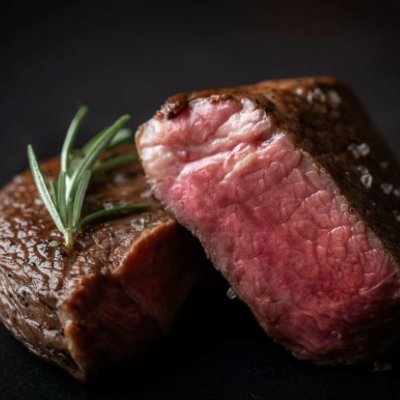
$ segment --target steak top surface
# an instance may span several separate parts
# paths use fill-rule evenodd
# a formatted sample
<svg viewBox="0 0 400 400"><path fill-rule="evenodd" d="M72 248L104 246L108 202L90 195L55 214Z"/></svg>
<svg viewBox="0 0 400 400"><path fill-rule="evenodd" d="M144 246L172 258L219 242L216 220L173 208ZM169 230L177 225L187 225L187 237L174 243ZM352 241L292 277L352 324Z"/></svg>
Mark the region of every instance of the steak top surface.
<svg viewBox="0 0 400 400"><path fill-rule="evenodd" d="M97 174L91 185L84 206L83 214L113 206L135 203L147 204L151 208L145 212L126 214L87 225L77 237L74 250L69 253L64 247L62 234L58 231L40 200L30 171L16 177L0 194L0 316L5 326L31 350L40 356L62 366L79 379L84 379L92 373L115 364L143 351L156 336L166 331L199 273L199 266L204 260L201 251L190 235L169 216L152 197L144 177L141 165L137 162L108 173ZM59 159L55 158L42 164L44 175L50 179L58 175ZM116 150L122 152L133 151L132 146Z"/></svg>

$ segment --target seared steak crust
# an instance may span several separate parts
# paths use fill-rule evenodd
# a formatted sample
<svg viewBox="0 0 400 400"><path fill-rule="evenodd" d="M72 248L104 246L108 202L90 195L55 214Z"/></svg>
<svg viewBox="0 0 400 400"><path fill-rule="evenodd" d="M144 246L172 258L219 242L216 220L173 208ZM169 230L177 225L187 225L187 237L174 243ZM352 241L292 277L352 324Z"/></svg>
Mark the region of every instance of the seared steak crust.
<svg viewBox="0 0 400 400"><path fill-rule="evenodd" d="M145 203L151 206L150 211L122 216L88 226L79 234L73 253L65 251L62 237L55 227L39 198L30 171L19 175L0 193L0 317L5 326L34 353L67 369L72 375L81 380L103 369L140 354L160 333L165 333L198 276L199 267L203 260L202 252L189 234L164 212L150 194L139 163L96 177L89 191L84 213L109 206L128 203ZM58 174L59 160L53 159L41 165L46 176L54 177ZM129 147L121 151L133 150Z"/></svg>

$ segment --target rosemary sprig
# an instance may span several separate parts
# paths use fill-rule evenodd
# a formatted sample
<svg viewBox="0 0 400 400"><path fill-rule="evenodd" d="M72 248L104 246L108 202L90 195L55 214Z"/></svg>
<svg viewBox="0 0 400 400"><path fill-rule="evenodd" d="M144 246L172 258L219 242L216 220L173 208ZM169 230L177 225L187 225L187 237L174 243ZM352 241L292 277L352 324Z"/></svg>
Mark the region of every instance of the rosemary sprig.
<svg viewBox="0 0 400 400"><path fill-rule="evenodd" d="M123 129L130 117L126 115L122 116L111 125L98 133L81 149L73 149L74 145L81 123L88 111L87 107L82 106L78 111L69 126L61 152L60 172L57 180L52 180L47 184L32 146L28 145L28 160L37 189L42 200L57 228L64 236L65 246L71 250L74 245L74 241L78 232L87 224L99 219L125 212L138 212L146 210L149 206L142 204L128 204L105 209L94 212L81 218L83 204L91 178L94 174L112 169L137 159L137 155L133 153L114 157L105 161L99 161L99 157L105 150L123 143L129 139L131 132L127 129Z"/></svg>
<svg viewBox="0 0 400 400"><path fill-rule="evenodd" d="M97 166L94 167L93 172L96 173L105 172L112 169L119 167L134 161L138 159L138 155L135 153L130 153L128 154L122 155L111 158L101 163Z"/></svg>

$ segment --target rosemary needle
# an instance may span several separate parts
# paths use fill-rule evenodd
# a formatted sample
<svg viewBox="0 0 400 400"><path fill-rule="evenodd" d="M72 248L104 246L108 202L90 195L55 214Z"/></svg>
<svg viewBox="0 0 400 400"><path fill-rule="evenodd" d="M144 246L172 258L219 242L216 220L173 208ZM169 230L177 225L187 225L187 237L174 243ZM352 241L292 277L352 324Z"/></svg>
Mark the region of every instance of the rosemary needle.
<svg viewBox="0 0 400 400"><path fill-rule="evenodd" d="M130 119L129 115L124 115L118 119L111 125L98 133L81 149L74 149L74 143L81 124L88 111L87 106L81 106L71 122L66 135L60 156L61 160L60 172L57 180L53 180L47 183L39 165L38 160L32 146L28 145L28 160L37 189L42 200L57 228L64 236L65 245L70 251L73 247L76 236L83 226L97 219L127 212L139 212L148 209L149 205L139 204L127 204L96 211L91 214L81 217L84 201L89 184L93 174L106 171L128 163L138 158L135 153L117 156L102 162L98 158L105 150L125 142L130 138L130 131L123 128Z"/></svg>

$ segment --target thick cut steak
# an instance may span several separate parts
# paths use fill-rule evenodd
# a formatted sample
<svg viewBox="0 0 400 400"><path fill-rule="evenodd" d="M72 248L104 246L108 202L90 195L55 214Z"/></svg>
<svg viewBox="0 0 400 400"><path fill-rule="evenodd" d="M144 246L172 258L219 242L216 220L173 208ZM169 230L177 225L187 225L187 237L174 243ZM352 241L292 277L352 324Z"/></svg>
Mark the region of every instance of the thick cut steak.
<svg viewBox="0 0 400 400"><path fill-rule="evenodd" d="M148 211L116 218L89 226L78 236L74 251L68 255L64 249L62 236L56 229L40 200L30 172L17 176L0 194L0 317L5 326L34 353L59 365L81 380L92 374L142 353L155 338L166 331L198 276L200 265L204 261L203 250L185 229L163 211L150 194L140 165L138 163L98 177L90 189L86 204L86 212L124 203L146 203L153 207ZM59 166L58 158L42 164L45 174L49 177L57 175Z"/></svg>
<svg viewBox="0 0 400 400"><path fill-rule="evenodd" d="M250 308L268 334L300 358L313 360L321 364L351 363L373 356L387 348L400 334L400 281L399 277L400 235L400 177L398 164L376 131L352 93L344 84L332 78L321 77L262 82L255 85L177 95L167 100L156 115L139 129L137 143L144 168L156 196L176 218L199 238L209 257L238 295Z"/></svg>

